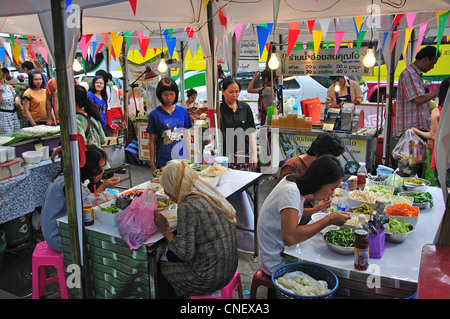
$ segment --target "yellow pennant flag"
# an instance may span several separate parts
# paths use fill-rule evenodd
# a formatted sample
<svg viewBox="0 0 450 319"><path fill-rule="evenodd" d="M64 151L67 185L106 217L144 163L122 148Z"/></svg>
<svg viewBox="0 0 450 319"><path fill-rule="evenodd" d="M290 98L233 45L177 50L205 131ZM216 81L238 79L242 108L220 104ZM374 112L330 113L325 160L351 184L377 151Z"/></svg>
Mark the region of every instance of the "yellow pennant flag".
<svg viewBox="0 0 450 319"><path fill-rule="evenodd" d="M24 45L15 44L14 46L11 42L11 50L15 64L19 64L20 59L21 55L22 47Z"/></svg>
<svg viewBox="0 0 450 319"><path fill-rule="evenodd" d="M436 17L437 27L439 30L439 17L443 14L447 12L449 10L446 10L442 11L437 11L436 13Z"/></svg>
<svg viewBox="0 0 450 319"><path fill-rule="evenodd" d="M317 58L318 51L320 48L320 46L324 31L322 30L314 30L312 31L314 47L315 55Z"/></svg>
<svg viewBox="0 0 450 319"><path fill-rule="evenodd" d="M365 17L363 16L359 16L361 17L354 17L354 20L356 28L357 34L358 32L358 35L361 30L362 24L364 20Z"/></svg>
<svg viewBox="0 0 450 319"><path fill-rule="evenodd" d="M206 9L207 6L209 2L209 0L203 0L204 8Z"/></svg>
<svg viewBox="0 0 450 319"><path fill-rule="evenodd" d="M407 28L405 31L405 40L404 47L403 58L406 59L406 53L409 42L412 32L413 28Z"/></svg>
<svg viewBox="0 0 450 319"><path fill-rule="evenodd" d="M120 57L120 52L122 47L123 41L123 36L117 36L117 33L115 32L111 32L110 39L112 47L114 51L114 54L116 59Z"/></svg>

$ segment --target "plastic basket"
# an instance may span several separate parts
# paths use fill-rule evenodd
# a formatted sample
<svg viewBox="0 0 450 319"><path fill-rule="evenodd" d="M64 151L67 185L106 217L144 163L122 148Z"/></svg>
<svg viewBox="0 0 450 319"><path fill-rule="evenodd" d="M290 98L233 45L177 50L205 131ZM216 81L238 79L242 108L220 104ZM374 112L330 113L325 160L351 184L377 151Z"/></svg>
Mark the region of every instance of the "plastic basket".
<svg viewBox="0 0 450 319"><path fill-rule="evenodd" d="M338 286L339 282L337 276L330 270L322 266L317 265L309 263L299 262L301 263L293 263L287 264L280 266L273 272L272 277L272 281L274 285L276 290L276 294L278 299L327 299L331 298L333 294L336 290ZM295 271L301 271L307 274L317 280L322 280L326 281L330 290L328 293L320 295L314 296L303 296L291 293L280 287L276 281L278 278L283 276L286 274Z"/></svg>
<svg viewBox="0 0 450 319"><path fill-rule="evenodd" d="M377 229L378 233L378 234L369 233L369 256L370 258L379 259L382 257L385 249L385 229Z"/></svg>

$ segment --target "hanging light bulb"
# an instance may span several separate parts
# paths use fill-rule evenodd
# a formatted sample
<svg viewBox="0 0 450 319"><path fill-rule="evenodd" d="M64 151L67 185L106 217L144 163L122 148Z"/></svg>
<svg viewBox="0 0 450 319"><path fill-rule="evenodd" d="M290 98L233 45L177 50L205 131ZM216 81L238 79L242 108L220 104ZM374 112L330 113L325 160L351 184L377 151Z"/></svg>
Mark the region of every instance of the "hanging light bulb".
<svg viewBox="0 0 450 319"><path fill-rule="evenodd" d="M276 49L275 46L273 46L271 56L268 63L268 67L272 70L277 70L280 64L279 60L276 53Z"/></svg>
<svg viewBox="0 0 450 319"><path fill-rule="evenodd" d="M374 66L376 62L373 45L372 41L370 41L368 47L368 48L363 59L363 62L364 66L369 67L369 68Z"/></svg>
<svg viewBox="0 0 450 319"><path fill-rule="evenodd" d="M339 92L340 90L340 86L338 82L339 81L335 81L337 82L335 85L335 89L334 87L335 92Z"/></svg>
<svg viewBox="0 0 450 319"><path fill-rule="evenodd" d="M74 59L73 63L73 67L72 65L74 71L77 72L81 71L82 70L82 66L78 60L79 59Z"/></svg>
<svg viewBox="0 0 450 319"><path fill-rule="evenodd" d="M158 69L160 73L164 73L167 72L168 68L168 67L165 61L164 54L165 53L161 53L161 57L160 62L158 65Z"/></svg>

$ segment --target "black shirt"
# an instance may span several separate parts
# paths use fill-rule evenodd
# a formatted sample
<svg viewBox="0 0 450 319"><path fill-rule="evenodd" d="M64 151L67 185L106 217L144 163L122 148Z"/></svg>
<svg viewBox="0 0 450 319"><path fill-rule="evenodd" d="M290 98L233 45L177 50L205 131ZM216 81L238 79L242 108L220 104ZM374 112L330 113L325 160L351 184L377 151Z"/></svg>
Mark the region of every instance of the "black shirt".
<svg viewBox="0 0 450 319"><path fill-rule="evenodd" d="M223 100L220 106L221 121L221 125L223 137L223 154L227 156L231 162L234 157L234 154L238 152L240 153L245 152L245 155L249 155L249 139L248 134L257 132L252 111L249 105L244 102L237 101L238 105L235 113ZM228 139L231 139L234 134L234 147L227 152L227 133L232 135L228 135ZM242 146L243 136L245 136L244 149Z"/></svg>

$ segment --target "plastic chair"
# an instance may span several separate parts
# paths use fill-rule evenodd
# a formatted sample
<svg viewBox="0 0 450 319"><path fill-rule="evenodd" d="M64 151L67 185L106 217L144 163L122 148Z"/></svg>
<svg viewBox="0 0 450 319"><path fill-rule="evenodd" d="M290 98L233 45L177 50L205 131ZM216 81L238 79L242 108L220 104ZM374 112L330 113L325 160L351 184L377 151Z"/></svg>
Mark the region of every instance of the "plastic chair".
<svg viewBox="0 0 450 319"><path fill-rule="evenodd" d="M46 294L46 286L49 284L59 282L61 297L61 299L69 299L68 287L67 286L63 257L62 253L52 250L45 241L42 241L37 244L32 256L32 299L38 299ZM49 278L46 277L45 266L54 266L57 271L57 276Z"/></svg>
<svg viewBox="0 0 450 319"><path fill-rule="evenodd" d="M239 299L243 299L243 296L241 280L238 270L237 269L233 277L229 283L219 291L221 295L216 295L216 293L210 294L212 295L200 296L188 296L187 299L231 299L233 298L233 294L236 289L238 289L238 291Z"/></svg>
<svg viewBox="0 0 450 319"><path fill-rule="evenodd" d="M254 275L252 280L250 296L250 299L256 299L257 291L259 286L264 286L270 288L275 289L275 287L270 276L264 273L262 266Z"/></svg>

